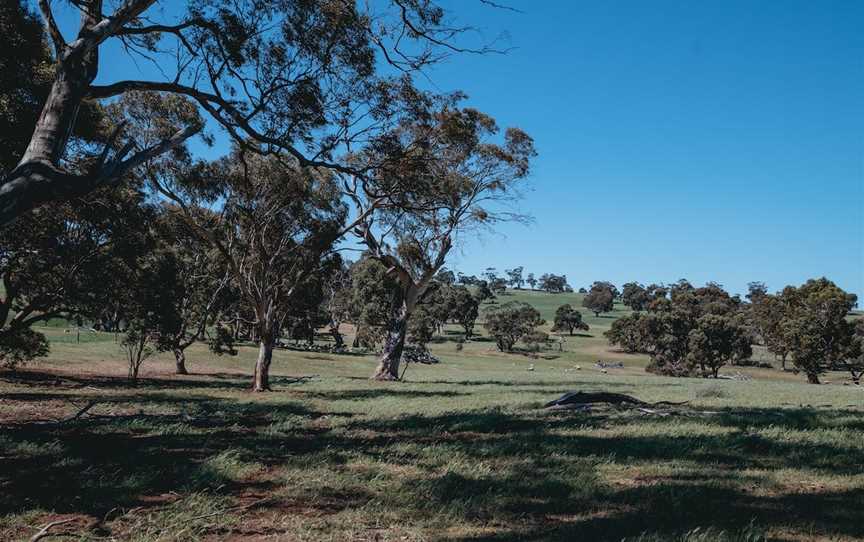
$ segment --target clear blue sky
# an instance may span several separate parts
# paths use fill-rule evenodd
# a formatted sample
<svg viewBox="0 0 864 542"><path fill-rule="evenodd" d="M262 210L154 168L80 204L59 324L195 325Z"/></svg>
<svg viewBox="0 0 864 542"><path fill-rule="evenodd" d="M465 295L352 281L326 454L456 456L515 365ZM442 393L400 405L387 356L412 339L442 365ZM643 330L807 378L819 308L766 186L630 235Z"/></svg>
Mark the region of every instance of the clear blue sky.
<svg viewBox="0 0 864 542"><path fill-rule="evenodd" d="M502 125L518 125L533 136L540 152L522 209L536 218L533 226L506 225L499 235L468 239L450 265L468 273L524 265L527 271L564 273L577 289L595 280L669 282L685 277L697 284L714 279L735 292L744 292L748 281L764 280L771 290L823 275L864 298L864 1L630 1L500 0L524 12L491 9L477 0L443 0L463 22L479 25L489 39L506 30L515 49L505 56L457 56L428 75L440 91L462 89L470 95L470 104L495 116ZM147 65L135 66L115 51L105 51L99 81L153 74ZM67 7L61 23L74 25Z"/></svg>
<svg viewBox="0 0 864 542"><path fill-rule="evenodd" d="M470 95L472 104L496 116L502 125L518 125L534 137L539 151L531 191L522 207L537 219L533 227L503 227L505 236L467 243L455 266L473 274L492 264L500 270L522 264L530 271L564 273L576 288L602 278L620 284L629 280L670 282L682 277L698 283L714 279L734 291L744 291L748 281L764 280L772 290L824 274L852 293L864 293L864 3L831 1L599 2L508 0L525 13L492 10L473 2L451 0L464 21L481 21L488 38L506 29L516 49L505 56L458 57L432 75L440 89L461 88Z"/></svg>

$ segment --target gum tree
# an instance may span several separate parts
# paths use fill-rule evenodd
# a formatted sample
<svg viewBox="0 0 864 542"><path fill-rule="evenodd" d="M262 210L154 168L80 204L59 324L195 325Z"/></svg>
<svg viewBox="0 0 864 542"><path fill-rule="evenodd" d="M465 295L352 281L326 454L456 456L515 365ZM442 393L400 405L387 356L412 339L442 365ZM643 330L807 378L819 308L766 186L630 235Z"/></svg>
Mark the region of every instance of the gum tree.
<svg viewBox="0 0 864 542"><path fill-rule="evenodd" d="M357 227L354 232L367 248L368 256L381 262L399 286L392 299L383 354L373 377L382 380L397 380L409 319L460 235L504 221L521 219L520 215L506 210L518 195L518 187L529 174L531 158L535 155L533 140L521 130L509 127L502 134L492 118L472 108L459 108L460 94L433 100L421 98L416 101L427 108L376 141L357 159L365 163L380 164L371 170L371 182L361 183L362 191L353 188L354 201L360 209L368 207L369 195L388 194L375 215Z"/></svg>
<svg viewBox="0 0 864 542"><path fill-rule="evenodd" d="M153 0L76 0L68 3L81 15L76 31L64 33L55 16L51 0L37 1L50 40L52 63L39 115L28 131L32 134L18 162L0 181L0 225L5 225L27 211L51 201L66 200L121 181L127 173L183 144L205 125L200 122L187 124L153 144L138 142L136 134L119 123L85 171L67 167L70 138L90 102L116 99L134 91L188 97L204 117L250 151L289 156L298 166L339 168L333 152L356 139L366 139L389 115L397 85L379 76L379 57L397 71L412 73L455 51L487 52L492 48L468 49L455 44L468 27L450 25L448 14L433 1L393 0L377 3L359 3L343 0L192 0L182 3ZM130 62L153 63L159 77L95 82L101 74L100 56L105 47L117 46ZM160 8L181 3L180 12Z"/></svg>

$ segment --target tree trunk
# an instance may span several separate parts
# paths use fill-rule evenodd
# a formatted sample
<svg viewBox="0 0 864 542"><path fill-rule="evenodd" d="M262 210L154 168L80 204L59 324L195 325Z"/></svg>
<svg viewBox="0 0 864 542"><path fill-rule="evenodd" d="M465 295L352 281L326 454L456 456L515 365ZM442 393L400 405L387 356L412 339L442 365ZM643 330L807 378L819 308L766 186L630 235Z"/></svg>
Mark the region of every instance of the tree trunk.
<svg viewBox="0 0 864 542"><path fill-rule="evenodd" d="M352 348L359 348L360 346L360 339L359 341L360 334L361 328L362 330L361 324L357 324L356 326L355 324L355 333L354 338L352 344Z"/></svg>
<svg viewBox="0 0 864 542"><path fill-rule="evenodd" d="M818 377L818 373L813 372L809 372L807 373L808 383L813 384L820 384L819 378Z"/></svg>
<svg viewBox="0 0 864 542"><path fill-rule="evenodd" d="M256 392L271 391L269 380L269 369L272 361L273 345L274 340L262 338L259 343L259 353L255 365L252 392Z"/></svg>
<svg viewBox="0 0 864 542"><path fill-rule="evenodd" d="M330 325L330 332L333 337L335 344L335 348L342 348L344 344L342 335L339 331L339 327L337 323L336 325Z"/></svg>
<svg viewBox="0 0 864 542"><path fill-rule="evenodd" d="M781 357L781 367L783 371L786 371L786 361L787 355L785 354L784 353Z"/></svg>
<svg viewBox="0 0 864 542"><path fill-rule="evenodd" d="M54 79L27 148L20 162L0 184L0 225L7 224L22 214L46 202L84 194L96 187L97 175L77 176L62 172L57 167L65 154L67 143L76 121L81 102L98 71L98 46L86 54L76 54L57 64Z"/></svg>
<svg viewBox="0 0 864 542"><path fill-rule="evenodd" d="M373 378L377 380L385 380L390 381L399 380L399 368L404 347L407 330L408 314L403 305L399 312L392 318L388 326L388 331L383 354L379 361L379 363Z"/></svg>
<svg viewBox="0 0 864 542"><path fill-rule="evenodd" d="M174 348L173 352L175 356L175 362L176 366L175 373L181 375L185 375L189 374L185 365L186 359L184 350L179 348Z"/></svg>

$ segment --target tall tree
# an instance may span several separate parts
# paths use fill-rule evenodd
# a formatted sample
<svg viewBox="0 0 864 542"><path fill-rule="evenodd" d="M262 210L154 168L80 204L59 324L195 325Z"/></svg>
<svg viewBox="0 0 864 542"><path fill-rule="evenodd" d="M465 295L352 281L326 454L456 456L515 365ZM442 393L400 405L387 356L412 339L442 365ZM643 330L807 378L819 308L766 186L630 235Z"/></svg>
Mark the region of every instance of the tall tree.
<svg viewBox="0 0 864 542"><path fill-rule="evenodd" d="M535 154L532 138L517 128L508 128L503 135L503 142L499 144L491 140L500 133L493 118L475 110L458 108L462 95L454 95L432 102L428 115L420 115L415 121L401 125L385 138L370 147L361 159L366 163L379 164L373 171L374 185L365 187L366 192L389 192L389 204L378 209L378 218L370 219L356 229L357 236L367 246L369 255L384 264L399 286L392 303L384 351L374 375L376 379L396 381L409 319L436 274L443 266L457 236L473 229L488 227L500 221L521 218L499 207L518 196L518 184L528 176L530 160ZM381 153L388 156L401 156L399 160L380 160ZM355 192L355 202L362 202L362 195ZM393 186L401 186L405 189L397 193Z"/></svg>
<svg viewBox="0 0 864 542"><path fill-rule="evenodd" d="M321 267L323 258L340 234L347 212L334 178L327 170L292 167L273 157L266 157L237 150L234 154L186 178L172 186L170 176L158 180L161 191L175 199L182 218L200 237L219 251L234 282L253 318L254 335L260 347L255 365L252 386L253 392L270 390L269 373L275 343L290 312L290 300L307 277ZM205 189L195 192L198 176L204 179ZM218 212L210 210L216 201L222 204Z"/></svg>
<svg viewBox="0 0 864 542"><path fill-rule="evenodd" d="M126 0L106 6L104 0L78 0L69 3L81 13L78 30L72 40L63 35L49 0L38 1L54 55L49 87L36 122L22 129L32 134L19 162L0 183L0 225L5 225L28 210L50 201L64 200L122 180L126 173L184 143L201 129L204 123L187 124L154 145L141 145L120 124L88 169L77 171L64 167L69 141L88 100L112 100L133 91L186 96L239 144L266 154L278 153L293 157L299 166L345 168L333 160L334 151L374 132L399 106L405 82L381 78L375 62L379 58L405 74L419 70L455 51L485 52L489 48L467 49L454 44L466 29L450 24L446 12L434 2L393 0L384 3L314 2L295 0L196 0L186 3L177 19L159 8L159 0ZM111 41L119 41L131 61L154 62L160 77L93 84L100 75L100 51Z"/></svg>

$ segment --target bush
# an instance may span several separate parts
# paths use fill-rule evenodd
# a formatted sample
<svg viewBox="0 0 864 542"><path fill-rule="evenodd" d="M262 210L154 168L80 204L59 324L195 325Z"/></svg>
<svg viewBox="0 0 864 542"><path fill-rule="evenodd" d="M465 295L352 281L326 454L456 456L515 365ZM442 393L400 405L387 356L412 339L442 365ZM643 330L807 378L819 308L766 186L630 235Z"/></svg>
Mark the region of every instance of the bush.
<svg viewBox="0 0 864 542"><path fill-rule="evenodd" d="M38 357L45 357L49 351L49 343L44 335L29 328L7 329L0 332L0 364L13 369Z"/></svg>

